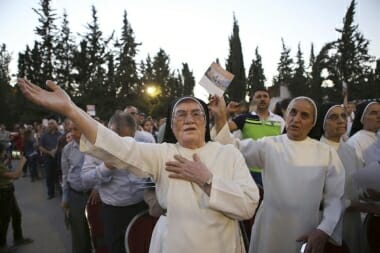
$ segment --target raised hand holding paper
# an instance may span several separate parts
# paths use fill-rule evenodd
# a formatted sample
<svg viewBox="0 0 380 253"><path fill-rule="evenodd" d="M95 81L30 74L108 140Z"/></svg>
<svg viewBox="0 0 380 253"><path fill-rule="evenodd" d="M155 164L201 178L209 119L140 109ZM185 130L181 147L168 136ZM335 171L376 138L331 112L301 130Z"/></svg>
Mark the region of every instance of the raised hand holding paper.
<svg viewBox="0 0 380 253"><path fill-rule="evenodd" d="M199 84L205 88L209 94L213 95L222 96L234 77L234 75L220 67L221 66L215 63L212 63L203 76L200 81Z"/></svg>

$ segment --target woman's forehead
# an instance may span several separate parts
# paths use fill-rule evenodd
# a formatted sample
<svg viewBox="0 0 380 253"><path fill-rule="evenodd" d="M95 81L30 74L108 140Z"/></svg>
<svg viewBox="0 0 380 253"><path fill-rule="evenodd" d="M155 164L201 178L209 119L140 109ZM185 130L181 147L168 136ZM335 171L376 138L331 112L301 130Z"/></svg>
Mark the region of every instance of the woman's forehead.
<svg viewBox="0 0 380 253"><path fill-rule="evenodd" d="M173 111L182 110L187 110L202 109L199 103L196 102L190 99L189 100L185 100L178 103L174 109Z"/></svg>
<svg viewBox="0 0 380 253"><path fill-rule="evenodd" d="M293 102L289 109L297 109L299 111L306 111L310 113L313 113L314 111L314 107L308 100L304 99L300 99Z"/></svg>
<svg viewBox="0 0 380 253"><path fill-rule="evenodd" d="M368 112L373 110L377 110L380 109L380 103L374 103L370 105L369 106L367 112L368 110Z"/></svg>
<svg viewBox="0 0 380 253"><path fill-rule="evenodd" d="M332 106L334 107L330 109L328 113L328 115L332 114L333 113L337 113L344 112L344 110L342 106Z"/></svg>

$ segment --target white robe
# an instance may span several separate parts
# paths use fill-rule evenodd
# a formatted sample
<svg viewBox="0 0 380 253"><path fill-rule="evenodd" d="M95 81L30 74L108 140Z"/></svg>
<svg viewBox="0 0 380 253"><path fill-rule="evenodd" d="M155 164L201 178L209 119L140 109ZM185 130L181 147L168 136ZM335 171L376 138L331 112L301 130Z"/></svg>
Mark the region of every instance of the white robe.
<svg viewBox="0 0 380 253"><path fill-rule="evenodd" d="M81 143L81 150L90 154L121 169L128 167L130 171L141 177L151 176L156 183L156 190L157 198L161 206L167 210L167 236L161 234L155 235L163 238L162 247L162 252L169 253L180 253L209 252L222 253L245 252L239 227L238 220L251 218L258 204L259 197L258 188L250 176L248 169L240 152L230 145L224 145L214 142L209 142L204 146L198 149L186 149L177 144L161 143L163 144L138 143L132 138L122 138L98 123L98 128L96 141L94 146L82 136ZM213 174L212 185L210 197L196 184L184 180L170 179L165 168L165 161L174 160L174 155L179 154L191 160L194 153L198 154L200 159ZM152 238L153 243L158 238ZM153 252L160 252L156 248Z"/></svg>
<svg viewBox="0 0 380 253"><path fill-rule="evenodd" d="M244 155L248 166L257 166L263 168L264 199L258 211L253 227L249 252L254 253L295 253L300 251L301 243L297 243L296 238L317 228L325 232L337 243L341 244L341 230L338 224L344 209L343 199L345 175L343 166L335 150L324 144L309 138L303 141L292 141L285 135L266 137L258 141L248 140L237 140L232 137L226 124L214 139L223 143L234 143ZM324 206L321 213L320 204Z"/></svg>
<svg viewBox="0 0 380 253"><path fill-rule="evenodd" d="M321 142L325 143L330 146L336 150L340 158L345 169L345 192L344 196L345 200L345 207L348 208L351 204L352 201L358 201L360 192L359 187L353 182L352 175L363 167L363 164L357 156L354 148L350 146L344 142L339 142L341 143L331 141L322 136ZM363 252L364 242L365 238L363 236L363 228L360 215L360 212L354 212L345 212L343 218L343 239L349 248L351 252Z"/></svg>
<svg viewBox="0 0 380 253"><path fill-rule="evenodd" d="M348 139L347 144L351 146L355 149L357 155L361 160L364 164L364 159L363 154L366 150L376 142L378 137L377 137L376 133L370 131L364 130L360 130Z"/></svg>

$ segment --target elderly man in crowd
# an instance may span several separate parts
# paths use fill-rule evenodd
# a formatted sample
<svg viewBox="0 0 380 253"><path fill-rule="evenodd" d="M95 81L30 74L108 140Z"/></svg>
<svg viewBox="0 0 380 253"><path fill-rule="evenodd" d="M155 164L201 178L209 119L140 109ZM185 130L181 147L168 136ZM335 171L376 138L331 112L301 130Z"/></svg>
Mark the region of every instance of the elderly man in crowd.
<svg viewBox="0 0 380 253"><path fill-rule="evenodd" d="M124 239L126 228L135 215L147 208L143 200L143 194L144 190L142 187L145 180L137 177L127 170L118 170L110 168L100 160L89 155L85 155L84 163L82 168L81 177L84 184L91 188L96 187L99 192L103 204L101 208L101 216L103 221L105 242L109 253L119 253L126 252L124 245ZM125 112L120 111L116 111L109 121L108 127L122 137L134 136L136 129L136 123L133 117Z"/></svg>

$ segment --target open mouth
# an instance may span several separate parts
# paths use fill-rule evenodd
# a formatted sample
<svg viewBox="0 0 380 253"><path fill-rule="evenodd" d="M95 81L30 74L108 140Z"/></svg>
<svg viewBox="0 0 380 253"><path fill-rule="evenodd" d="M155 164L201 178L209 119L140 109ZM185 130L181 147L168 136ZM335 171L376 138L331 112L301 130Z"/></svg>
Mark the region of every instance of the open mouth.
<svg viewBox="0 0 380 253"><path fill-rule="evenodd" d="M184 132L194 131L197 129L194 127L191 127L184 129Z"/></svg>
<svg viewBox="0 0 380 253"><path fill-rule="evenodd" d="M288 129L297 130L301 127L294 125L290 125L289 127L290 128Z"/></svg>

